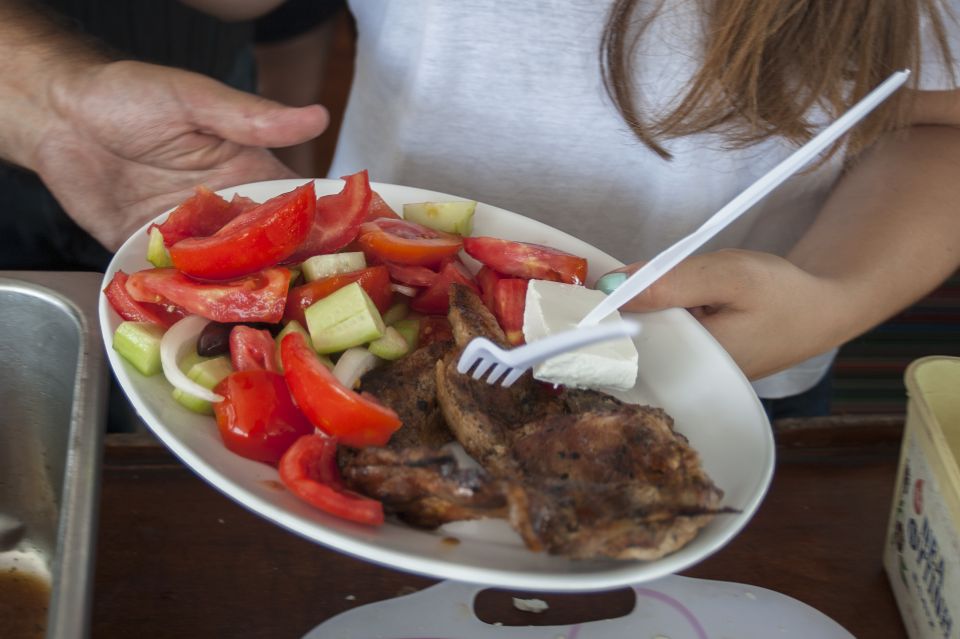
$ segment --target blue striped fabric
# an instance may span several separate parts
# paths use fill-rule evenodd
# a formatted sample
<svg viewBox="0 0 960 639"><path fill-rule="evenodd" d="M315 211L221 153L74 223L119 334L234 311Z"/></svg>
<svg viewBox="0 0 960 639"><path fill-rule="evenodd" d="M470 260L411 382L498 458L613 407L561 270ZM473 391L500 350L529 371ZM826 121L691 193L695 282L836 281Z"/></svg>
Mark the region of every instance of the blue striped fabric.
<svg viewBox="0 0 960 639"><path fill-rule="evenodd" d="M904 414L906 409L906 393L903 378L904 370L910 362L923 356L934 355L960 356L960 271L943 285L918 303L869 332L842 347L834 366L834 393L832 410L834 414Z"/></svg>

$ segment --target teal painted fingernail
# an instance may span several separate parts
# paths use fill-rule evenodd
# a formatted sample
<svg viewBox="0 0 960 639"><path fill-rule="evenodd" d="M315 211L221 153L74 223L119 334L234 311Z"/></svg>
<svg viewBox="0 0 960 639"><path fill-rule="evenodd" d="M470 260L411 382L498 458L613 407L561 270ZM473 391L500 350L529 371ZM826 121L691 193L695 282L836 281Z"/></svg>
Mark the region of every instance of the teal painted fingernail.
<svg viewBox="0 0 960 639"><path fill-rule="evenodd" d="M609 294L623 283L628 277L626 273L618 272L612 272L601 277L596 283L596 288L604 293Z"/></svg>

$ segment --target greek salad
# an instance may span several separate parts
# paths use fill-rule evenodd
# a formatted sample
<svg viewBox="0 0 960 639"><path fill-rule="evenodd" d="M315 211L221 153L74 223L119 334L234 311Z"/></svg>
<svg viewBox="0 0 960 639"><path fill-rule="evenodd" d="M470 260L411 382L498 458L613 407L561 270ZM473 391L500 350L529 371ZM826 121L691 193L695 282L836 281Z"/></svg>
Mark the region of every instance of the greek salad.
<svg viewBox="0 0 960 639"><path fill-rule="evenodd" d="M404 203L401 217L371 187L366 170L346 177L341 192L317 198L312 181L261 203L238 195L229 200L201 186L159 223L150 226L147 259L154 267L131 273L117 271L103 293L122 321L113 335L113 348L142 375L163 375L170 382L172 397L189 410L214 417L225 447L237 455L276 466L283 484L295 495L323 511L359 523L377 525L385 521L381 503L344 488L336 461L337 446L384 446L402 424L394 411L361 390L362 374L434 341L452 339L447 317L449 285L458 282L476 291L495 315L511 343L521 343L526 287L530 278L580 284L586 280L587 260L541 245L471 235L475 200ZM481 265L474 274L461 258L465 252Z"/></svg>

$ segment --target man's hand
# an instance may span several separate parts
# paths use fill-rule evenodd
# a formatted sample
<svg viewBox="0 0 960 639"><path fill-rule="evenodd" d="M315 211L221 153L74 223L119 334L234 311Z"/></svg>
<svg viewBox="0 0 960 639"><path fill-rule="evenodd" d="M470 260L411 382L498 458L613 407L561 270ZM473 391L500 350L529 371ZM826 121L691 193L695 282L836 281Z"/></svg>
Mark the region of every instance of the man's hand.
<svg viewBox="0 0 960 639"><path fill-rule="evenodd" d="M36 3L17 0L0 1L0 158L35 171L73 219L108 248L114 250L143 223L186 198L199 183L215 189L237 184L293 176L265 148L298 144L321 134L329 119L323 107L288 108L230 88L204 76L172 68L127 61L114 61L94 42L67 27Z"/></svg>
<svg viewBox="0 0 960 639"><path fill-rule="evenodd" d="M265 148L287 146L313 139L325 129L329 117L321 106L290 108L232 89L202 75L160 66L123 61L94 65L56 85L50 93L50 112L33 148L29 163L75 221L113 251L135 230L150 219L188 197L198 183L216 189L242 183L295 176Z"/></svg>

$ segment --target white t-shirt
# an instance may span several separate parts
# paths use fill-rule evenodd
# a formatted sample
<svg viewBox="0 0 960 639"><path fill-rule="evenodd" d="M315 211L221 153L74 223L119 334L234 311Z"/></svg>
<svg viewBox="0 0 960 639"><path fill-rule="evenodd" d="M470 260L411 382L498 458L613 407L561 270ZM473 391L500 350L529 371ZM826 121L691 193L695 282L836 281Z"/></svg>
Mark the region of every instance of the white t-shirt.
<svg viewBox="0 0 960 639"><path fill-rule="evenodd" d="M794 150L784 139L772 138L745 149L726 150L721 136L707 134L662 141L674 158L666 162L635 138L604 91L599 64L599 44L609 4L595 0L499 2L492 0L353 0L350 4L357 22L358 38L355 76L330 176L339 177L367 167L372 180L431 189L480 200L542 221L584 240L627 263L648 259L687 233ZM706 250L737 247L784 254L811 223L839 173L843 158L839 154L813 171L793 177L706 246ZM679 97L699 63L700 9L695 0L669 0L641 41L635 66L642 105L657 113ZM761 397L784 397L814 386L831 363L833 351L754 384Z"/></svg>

